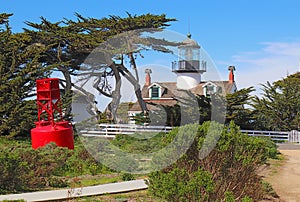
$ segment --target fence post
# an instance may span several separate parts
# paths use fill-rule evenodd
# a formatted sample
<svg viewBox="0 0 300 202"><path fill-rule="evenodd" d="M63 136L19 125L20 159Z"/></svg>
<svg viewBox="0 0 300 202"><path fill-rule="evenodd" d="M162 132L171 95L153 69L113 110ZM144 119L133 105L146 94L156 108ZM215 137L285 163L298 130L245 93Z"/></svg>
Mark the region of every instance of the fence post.
<svg viewBox="0 0 300 202"><path fill-rule="evenodd" d="M300 132L296 130L293 130L289 132L289 142L295 143L299 143L300 145Z"/></svg>

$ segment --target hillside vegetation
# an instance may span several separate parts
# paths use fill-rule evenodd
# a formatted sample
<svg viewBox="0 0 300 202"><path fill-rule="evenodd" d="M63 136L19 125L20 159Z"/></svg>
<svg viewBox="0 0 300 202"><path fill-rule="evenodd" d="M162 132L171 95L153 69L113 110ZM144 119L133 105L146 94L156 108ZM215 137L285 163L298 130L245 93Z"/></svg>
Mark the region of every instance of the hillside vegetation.
<svg viewBox="0 0 300 202"><path fill-rule="evenodd" d="M236 125L232 121L229 128L217 123L210 122L206 122L199 126L192 125L189 127L198 127L197 135L194 142L185 154L173 164L162 170L150 173L148 183L150 193L167 201L198 201L257 201L263 199L266 193L265 193L261 177L257 174L257 170L266 162L268 158L276 158L277 152L276 146L271 140L253 137L241 133ZM206 157L202 158L201 155L202 147L209 149L210 144L213 140L207 140L208 133L212 133L221 131L220 137L214 149ZM167 160L161 155L161 161Z"/></svg>
<svg viewBox="0 0 300 202"><path fill-rule="evenodd" d="M268 158L276 158L277 152L276 145L269 139L250 137L240 133L239 128L232 122L229 128L214 122L206 122L201 125L195 124L183 126L184 131L197 131L195 139L185 154L173 163L161 170L153 172L148 175L149 192L156 197L169 201L221 201L231 197L238 201L249 199L256 201L264 197L263 184L256 171L261 165L265 164ZM2 138L0 142L0 168L2 172L0 179L0 193L10 193L64 187L70 187L74 177L86 175L95 175L116 172L98 162L87 151L78 139L74 150L56 147L53 143L36 150L32 149L29 141L9 140ZM113 145L120 145L121 150L133 153L146 153L158 151L170 144L175 138L184 139L193 134L187 133L178 133L178 127L167 134L158 134L155 138L145 139L136 139L129 136L120 136L113 140ZM157 153L152 161L152 166L165 162L177 155L174 151L170 155L165 155L166 151ZM202 156L200 151L204 151L215 141L206 134L211 133L219 133L220 137L212 151L206 156ZM133 179L132 175L122 173L127 177L122 180ZM172 145L173 149L180 146L180 141ZM132 163L134 160L123 163Z"/></svg>
<svg viewBox="0 0 300 202"><path fill-rule="evenodd" d="M0 140L0 168L1 172L0 179L0 194L9 193L25 192L28 191L65 187L71 186L75 177L88 174L91 175L95 175L99 173L110 173L111 170L98 163L95 160L85 149L79 142L76 142L75 150L69 150L65 148L59 147L52 143L36 150L32 149L29 141L23 141L9 140L2 138Z"/></svg>

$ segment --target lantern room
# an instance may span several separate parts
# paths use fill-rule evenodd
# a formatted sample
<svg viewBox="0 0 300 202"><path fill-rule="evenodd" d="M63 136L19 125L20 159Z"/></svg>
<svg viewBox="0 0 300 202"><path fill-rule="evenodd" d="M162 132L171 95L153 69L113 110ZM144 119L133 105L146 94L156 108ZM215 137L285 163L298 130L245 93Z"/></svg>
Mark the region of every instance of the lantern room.
<svg viewBox="0 0 300 202"><path fill-rule="evenodd" d="M198 43L194 40L191 39L191 34L187 34L187 39L183 41L181 45L178 46L178 55L179 59L177 64L177 62L173 62L173 67L172 67L174 72L204 72L206 71L206 67L202 64L202 68L200 65L200 48L201 48Z"/></svg>
<svg viewBox="0 0 300 202"><path fill-rule="evenodd" d="M206 72L206 62L200 58L200 48L201 48L198 43L194 40L191 39L191 34L188 34L186 40L182 41L180 45L178 47L178 61L176 61L172 62L172 71L177 74L177 88L182 89L190 89L198 85L201 81L201 74L205 72ZM201 65L200 63L201 60Z"/></svg>

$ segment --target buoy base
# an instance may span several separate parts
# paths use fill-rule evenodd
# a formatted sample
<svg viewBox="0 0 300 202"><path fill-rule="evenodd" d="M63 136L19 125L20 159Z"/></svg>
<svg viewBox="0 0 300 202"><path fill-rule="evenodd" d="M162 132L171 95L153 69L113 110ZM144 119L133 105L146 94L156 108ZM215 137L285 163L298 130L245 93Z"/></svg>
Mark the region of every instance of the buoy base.
<svg viewBox="0 0 300 202"><path fill-rule="evenodd" d="M31 134L32 148L35 149L42 147L52 142L54 142L57 146L62 147L66 147L69 149L74 149L74 139L72 125L67 121L63 121L59 122L56 122L54 126L51 125L46 123L45 124L38 122L36 124L36 128L31 129Z"/></svg>

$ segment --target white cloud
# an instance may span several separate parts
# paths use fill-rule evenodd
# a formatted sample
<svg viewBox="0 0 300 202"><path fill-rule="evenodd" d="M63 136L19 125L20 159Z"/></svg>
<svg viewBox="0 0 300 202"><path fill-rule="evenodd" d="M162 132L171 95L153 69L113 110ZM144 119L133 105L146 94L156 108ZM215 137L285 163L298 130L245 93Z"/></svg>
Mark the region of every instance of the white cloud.
<svg viewBox="0 0 300 202"><path fill-rule="evenodd" d="M263 49L266 53L269 53L277 55L295 56L299 57L300 55L300 43L298 42L292 43L276 42L270 43L272 42L265 42L260 44L265 45L267 46Z"/></svg>
<svg viewBox="0 0 300 202"><path fill-rule="evenodd" d="M255 52L244 52L233 56L230 63L234 64L237 68L236 75L236 80L239 88L254 86L257 90L261 88L260 84L265 84L267 81L272 82L281 79L285 77L289 74L292 74L299 71L300 47L300 43L298 42L291 43L285 42L263 42L265 43L260 44L264 46L259 50Z"/></svg>

